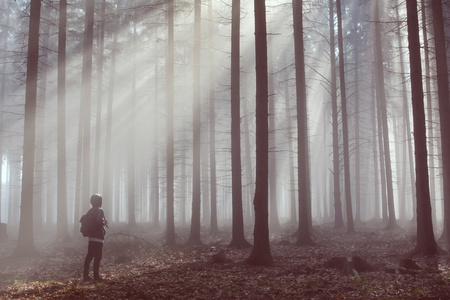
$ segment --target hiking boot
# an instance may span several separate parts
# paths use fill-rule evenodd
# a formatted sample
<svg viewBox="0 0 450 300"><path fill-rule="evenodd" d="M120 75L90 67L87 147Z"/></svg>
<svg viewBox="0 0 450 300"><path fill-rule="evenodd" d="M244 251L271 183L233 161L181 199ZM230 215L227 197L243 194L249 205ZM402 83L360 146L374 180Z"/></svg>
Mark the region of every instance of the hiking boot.
<svg viewBox="0 0 450 300"><path fill-rule="evenodd" d="M88 276L84 276L83 279L84 282L92 281L92 278Z"/></svg>
<svg viewBox="0 0 450 300"><path fill-rule="evenodd" d="M102 282L106 280L101 277L99 275L98 277L94 277L94 282Z"/></svg>

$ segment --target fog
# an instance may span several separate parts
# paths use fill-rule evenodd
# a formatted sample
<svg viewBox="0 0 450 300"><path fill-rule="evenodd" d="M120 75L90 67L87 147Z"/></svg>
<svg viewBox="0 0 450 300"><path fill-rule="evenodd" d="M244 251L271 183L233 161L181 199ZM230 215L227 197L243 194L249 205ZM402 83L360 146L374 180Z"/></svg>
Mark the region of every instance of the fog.
<svg viewBox="0 0 450 300"><path fill-rule="evenodd" d="M158 218L160 228L165 228L166 208L166 65L167 43L166 5L157 1L119 1L106 1L104 51L100 54L100 1L96 1L90 119L90 192L110 196L103 200L105 213L111 224L126 224L129 220L129 150L133 152L136 223L155 224L155 201L159 201ZM373 5L356 1L344 1L343 24L348 110L351 180L354 217L362 222L383 218L382 183L380 177L378 129L373 117L374 103L377 92L374 86L374 21ZM203 1L201 25L201 199L201 225L206 231L210 225L211 194L210 184L210 145L209 107L214 101L218 224L220 229L230 228L232 219L230 78L231 44L231 0L219 1ZM329 39L328 1L304 1L304 27L312 212L313 224L334 223L330 46ZM270 130L271 159L276 159L276 170L271 170L269 175L276 178L276 197L277 214L281 224L292 222L292 209L298 214L296 174L293 179L290 172L297 169L295 70L291 1L267 1L267 14L269 78L269 99L273 104L273 126ZM28 14L26 1L2 0L0 68L2 84L0 150L2 154L0 222L8 224L8 235L16 236L20 218L20 198ZM409 155L413 134L406 131L402 89L405 84L409 104L410 90L405 7L398 6L399 19L393 1L380 1L384 72L395 210L398 222L406 222L414 218L414 196L412 188L415 183L410 171L415 166ZM54 232L57 216L57 90L58 1L47 0L42 3L38 91L38 102L33 206L36 231ZM175 227L189 226L192 206L193 106L194 4L190 1L175 1L174 52L174 155ZM77 171L82 91L82 72L84 17L84 1L69 1L68 14L66 83L67 209L70 235L77 234L79 217L89 208L89 200L77 196L81 189ZM242 184L245 227L253 226L253 203L255 176L255 57L253 1L241 1L240 67ZM432 195L436 228L440 228L442 221L442 175L439 152L440 135L436 121L437 111L434 106L427 118L429 128L428 145ZM112 101L110 162L111 190L104 191L108 101ZM158 172L157 191L151 181L156 167ZM112 52L116 51L115 71L112 73ZM344 177L341 169L341 193L344 198ZM436 97L435 86L425 96ZM98 62L102 54L104 60L101 73ZM403 70L400 61L401 51L404 57ZM210 99L210 87L214 88L214 97ZM356 213L356 201L360 202L360 210ZM338 139L342 147L342 131ZM212 14L207 12L212 3ZM113 42L116 33L117 45ZM157 154L157 165L153 159Z"/></svg>

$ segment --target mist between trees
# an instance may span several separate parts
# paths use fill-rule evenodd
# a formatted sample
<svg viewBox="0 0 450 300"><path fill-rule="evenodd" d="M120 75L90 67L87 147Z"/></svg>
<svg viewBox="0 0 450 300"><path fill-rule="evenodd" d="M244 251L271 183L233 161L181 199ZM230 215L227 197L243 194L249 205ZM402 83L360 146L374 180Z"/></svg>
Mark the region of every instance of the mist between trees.
<svg viewBox="0 0 450 300"><path fill-rule="evenodd" d="M174 244L176 228L191 227L189 242L201 243L201 230L215 232L232 228L233 244L239 247L247 244L243 232L255 226L255 246L266 238L286 224L298 227L298 244L310 244L312 225L331 222L353 233L363 221L383 220L389 228L412 222L427 226L426 234L440 236L450 217L449 169L447 160L450 144L444 132L448 129L448 44L449 1L287 1L279 0L253 1L175 0L20 1L2 0L0 14L1 190L0 220L3 232L18 237L17 254L28 254L34 251L34 236L44 232L61 240L79 236L79 217L88 210L90 194L99 193L103 196L103 207L111 225L143 223L154 229L164 229L167 244ZM252 254L254 261L270 260L269 250L260 256Z"/></svg>

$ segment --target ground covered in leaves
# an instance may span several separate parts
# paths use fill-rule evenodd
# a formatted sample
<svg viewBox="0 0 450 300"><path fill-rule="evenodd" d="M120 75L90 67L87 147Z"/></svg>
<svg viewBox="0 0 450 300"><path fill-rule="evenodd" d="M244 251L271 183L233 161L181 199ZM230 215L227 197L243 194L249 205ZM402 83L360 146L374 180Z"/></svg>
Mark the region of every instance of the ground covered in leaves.
<svg viewBox="0 0 450 300"><path fill-rule="evenodd" d="M104 249L100 272L106 281L82 283L82 265L86 249L87 240L78 239L67 242L36 242L38 249L42 255L34 258L13 258L9 256L14 251L15 241L11 238L0 242L0 299L7 299L403 299L417 298L450 299L450 254L428 257L418 257L405 261L405 255L415 247L414 231L404 229L384 230L382 224L369 224L359 228L357 233L349 234L335 229L330 225L314 226L315 246L301 247L295 245L294 228L288 228L276 235L271 236L271 250L274 261L272 266L250 266L244 262L251 252L251 248L240 250L227 247L231 237L229 232L212 235L205 233L202 237L203 246L184 246L189 232L178 232L178 247L172 250L164 246L164 233L140 227L132 232L125 228L109 230ZM251 228L247 240L252 241Z"/></svg>

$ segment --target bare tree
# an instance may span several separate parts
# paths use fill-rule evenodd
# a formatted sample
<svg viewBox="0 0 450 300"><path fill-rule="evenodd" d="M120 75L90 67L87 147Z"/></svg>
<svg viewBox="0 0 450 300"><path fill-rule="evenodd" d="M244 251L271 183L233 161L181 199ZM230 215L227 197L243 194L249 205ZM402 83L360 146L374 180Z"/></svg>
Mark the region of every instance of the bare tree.
<svg viewBox="0 0 450 300"><path fill-rule="evenodd" d="M416 171L417 209L417 244L412 254L417 254L432 255L438 253L438 248L434 238L433 227L431 214L427 154L426 133L425 116L423 98L422 75L420 48L419 30L417 8L417 0L409 0L405 2L407 6L409 51L411 74L412 106L413 110L415 155Z"/></svg>
<svg viewBox="0 0 450 300"><path fill-rule="evenodd" d="M431 4L433 16L433 23L435 42L435 48L437 75L438 94L439 102L440 129L441 133L441 145L443 177L444 218L444 236L449 246L450 244L450 137L448 133L450 130L450 111L449 92L448 73L445 36L442 8L442 0L432 0Z"/></svg>
<svg viewBox="0 0 450 300"><path fill-rule="evenodd" d="M169 246L175 246L174 206L174 124L173 126L174 119L174 62L174 0L168 0L167 3L167 13L166 11L168 34L167 41L166 64L166 190L167 203L166 208L166 244Z"/></svg>
<svg viewBox="0 0 450 300"><path fill-rule="evenodd" d="M303 27L303 1L293 0L292 5L293 9L294 35L295 58L296 80L297 114L297 128L298 160L298 188L299 210L299 221L298 228L297 245L309 245L313 244L311 237L309 220L310 216L310 205L311 199L310 184L308 142L306 84L305 71L304 50Z"/></svg>
<svg viewBox="0 0 450 300"><path fill-rule="evenodd" d="M192 199L192 207L191 228L188 243L193 244L201 244L200 232L201 222L200 214L201 208L201 193L200 170L201 144L201 137L200 90L200 77L201 25L201 0L195 0L194 17L194 53L193 100L193 176Z"/></svg>
<svg viewBox="0 0 450 300"><path fill-rule="evenodd" d="M247 259L248 263L254 265L269 265L273 262L270 250L268 216L268 78L267 55L266 5L264 0L254 0L255 16L255 33L256 97L256 184L254 200L255 217L254 236L254 243L251 254Z"/></svg>
<svg viewBox="0 0 450 300"><path fill-rule="evenodd" d="M249 247L250 243L245 239L242 200L241 150L240 129L240 0L233 0L232 5L232 37L231 41L232 45L231 52L231 148L232 170L232 240L230 246L241 248Z"/></svg>
<svg viewBox="0 0 450 300"><path fill-rule="evenodd" d="M337 0L336 3L337 8L338 30L339 59L339 72L341 96L341 110L342 120L343 142L344 169L345 185L346 206L347 220L347 231L350 233L354 232L354 225L352 208L351 191L349 153L348 123L347 102L346 90L345 75L345 67L344 58L342 24L341 1Z"/></svg>
<svg viewBox="0 0 450 300"><path fill-rule="evenodd" d="M38 73L39 45L39 30L40 24L41 0L31 0L30 5L30 13L28 45L26 83L25 100L25 110L23 144L22 184L21 191L20 219L17 245L14 252L14 256L20 257L34 255L38 254L34 244L33 227L33 194L34 176L35 142L36 138L35 134L37 89Z"/></svg>
<svg viewBox="0 0 450 300"><path fill-rule="evenodd" d="M211 233L216 233L220 230L218 229L217 210L217 193L216 156L216 133L215 124L216 120L215 107L215 95L214 86L215 82L214 71L214 54L213 50L214 42L213 30L214 26L213 22L209 22L209 27L209 52L209 63L210 67L209 72L209 80L210 85L209 92L209 101L210 99L209 108L209 138L210 146L209 150L210 170L210 199L211 203L210 208L210 229ZM212 21L212 5L213 1L209 0L208 16Z"/></svg>
<svg viewBox="0 0 450 300"><path fill-rule="evenodd" d="M376 74L377 78L376 82L377 88L377 97L381 120L385 168L386 174L388 213L388 223L387 227L390 229L397 227L394 205L392 170L390 152L389 137L387 115L387 111L385 89L385 84L383 66L383 59L380 22L378 2L374 2L375 18L376 21L375 26L375 54Z"/></svg>
<svg viewBox="0 0 450 300"><path fill-rule="evenodd" d="M57 94L58 98L57 107L58 112L57 115L57 165L58 163L57 170L57 193L58 197L57 204L57 240L64 240L69 239L67 211L67 189L66 166L66 83L66 47L67 13L67 0L61 0L59 7L59 21L58 44L58 65Z"/></svg>

